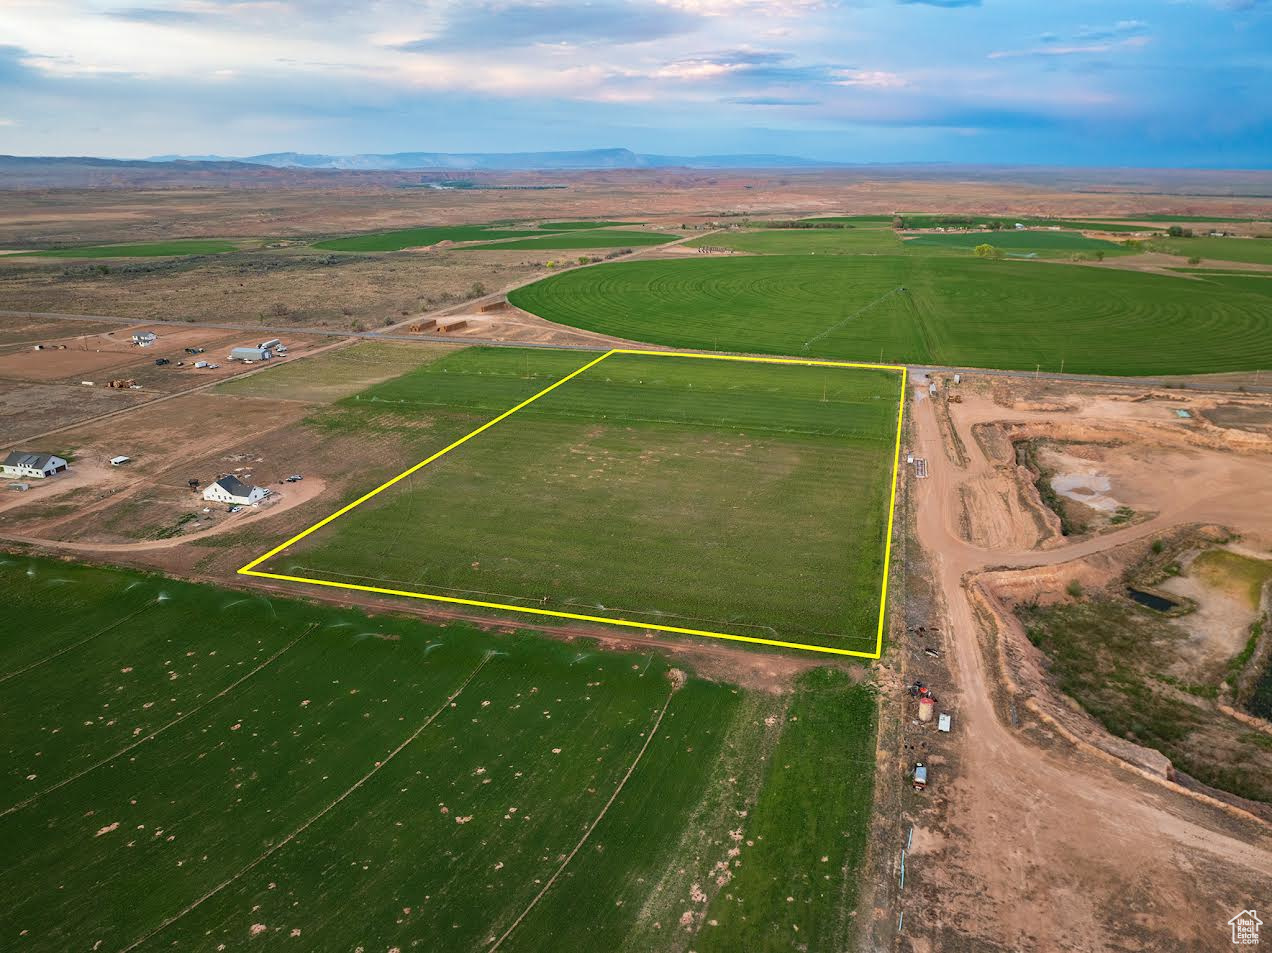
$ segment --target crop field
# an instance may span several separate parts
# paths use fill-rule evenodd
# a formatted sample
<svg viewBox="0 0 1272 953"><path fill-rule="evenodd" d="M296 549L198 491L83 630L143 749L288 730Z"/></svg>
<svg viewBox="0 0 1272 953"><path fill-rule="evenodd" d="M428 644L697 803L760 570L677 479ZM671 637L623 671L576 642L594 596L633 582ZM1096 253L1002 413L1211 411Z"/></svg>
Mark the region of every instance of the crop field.
<svg viewBox="0 0 1272 953"><path fill-rule="evenodd" d="M641 223L626 221L568 221L566 222L556 222L542 223L539 228L549 231L566 231L580 229L589 229L636 225Z"/></svg>
<svg viewBox="0 0 1272 953"><path fill-rule="evenodd" d="M1150 240L1145 246L1148 250L1185 257L1197 257L1203 260L1216 260L1268 265L1272 265L1272 239L1212 237L1201 236L1189 238L1162 238Z"/></svg>
<svg viewBox="0 0 1272 953"><path fill-rule="evenodd" d="M1128 232L1145 231L1143 227L1127 224L1119 224L1118 220L1108 221L1076 220L1014 216L1009 214L996 216L973 216L930 214L902 214L905 229L925 229L941 227L952 228L983 228L996 222L1004 227L999 231L1010 231L1016 222L1030 227L1045 228L1057 227L1084 230L1098 230L1110 232Z"/></svg>
<svg viewBox="0 0 1272 953"><path fill-rule="evenodd" d="M511 238L542 234L537 230L496 228L480 225L461 225L412 228L323 240L313 244L314 248L337 251L370 252L388 252L432 245L442 241L464 242Z"/></svg>
<svg viewBox="0 0 1272 953"><path fill-rule="evenodd" d="M810 669L787 696L753 692L674 670L661 656L596 651L592 646L365 614L126 572L14 557L0 564L4 640L0 644L0 743L6 755L0 797L1 934L7 949L129 951L242 949L588 951L777 950L801 943L840 950L851 942L856 891L871 812L875 713L870 691L838 670Z"/></svg>
<svg viewBox="0 0 1272 953"><path fill-rule="evenodd" d="M29 256L64 258L119 258L142 257L166 257L192 255L214 255L235 251L239 247L233 242L216 239L189 239L127 244L90 246L50 249L22 253L22 257Z"/></svg>
<svg viewBox="0 0 1272 953"><path fill-rule="evenodd" d="M346 402L406 421L423 420L440 410L452 419L437 431L450 437L466 418L471 430L587 364L588 369L294 543L279 546L247 569L293 578L528 610L754 641L770 640L871 656L878 655L880 605L901 380L895 371L723 361L680 356L615 353L596 363L597 356L470 348L369 390Z"/></svg>
<svg viewBox="0 0 1272 953"><path fill-rule="evenodd" d="M300 362L271 369L268 374L257 374L220 384L215 392L241 396L321 402L330 402L352 395L368 386L400 375L451 352L453 348L442 344L363 341L352 346L325 352Z"/></svg>
<svg viewBox="0 0 1272 953"><path fill-rule="evenodd" d="M905 246L893 230L887 228L853 229L784 229L752 230L711 235L686 243L690 247L721 247L758 254L905 254Z"/></svg>
<svg viewBox="0 0 1272 953"><path fill-rule="evenodd" d="M1101 251L1108 255L1123 255L1133 253L1115 242L1087 237L1077 232L1065 231L1010 230L1010 231L923 234L905 239L907 249L937 249L970 252L980 244L989 244L1011 255L1031 254L1046 257Z"/></svg>
<svg viewBox="0 0 1272 953"><path fill-rule="evenodd" d="M642 247L663 244L680 236L652 232L597 229L598 230L577 229L565 233L498 243L465 246L463 250L562 250L627 247Z"/></svg>
<svg viewBox="0 0 1272 953"><path fill-rule="evenodd" d="M926 363L989 368L1064 370L1077 373L1142 375L1254 370L1272 365L1272 303L1266 295L1234 285L1119 270L1021 261L981 261L971 256L785 256L624 262L562 273L514 291L508 298L516 305L557 323L667 346L890 363Z"/></svg>

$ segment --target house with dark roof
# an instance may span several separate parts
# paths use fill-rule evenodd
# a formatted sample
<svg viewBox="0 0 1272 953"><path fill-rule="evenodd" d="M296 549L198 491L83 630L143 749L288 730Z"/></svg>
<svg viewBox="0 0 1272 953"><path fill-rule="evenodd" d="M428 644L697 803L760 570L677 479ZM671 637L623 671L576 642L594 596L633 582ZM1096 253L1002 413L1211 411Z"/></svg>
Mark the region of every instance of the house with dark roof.
<svg viewBox="0 0 1272 953"><path fill-rule="evenodd" d="M6 456L0 467L0 473L7 477L45 478L68 469L68 461L53 454L22 451L13 451Z"/></svg>
<svg viewBox="0 0 1272 953"><path fill-rule="evenodd" d="M243 483L235 476L229 474L212 483L204 490L203 497L206 501L236 505L254 505L267 497L270 491L264 488Z"/></svg>

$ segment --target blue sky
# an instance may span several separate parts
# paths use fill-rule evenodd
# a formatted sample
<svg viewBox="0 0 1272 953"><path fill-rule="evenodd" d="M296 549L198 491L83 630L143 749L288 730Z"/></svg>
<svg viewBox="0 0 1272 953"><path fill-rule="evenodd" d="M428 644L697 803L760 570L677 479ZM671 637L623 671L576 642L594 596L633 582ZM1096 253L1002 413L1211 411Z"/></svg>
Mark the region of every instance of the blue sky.
<svg viewBox="0 0 1272 953"><path fill-rule="evenodd" d="M927 161L1128 166L1272 167L1272 0L1061 0L394 0L5 0L0 6L0 153L141 156L162 153L525 151L621 146L661 154L776 153L853 162Z"/></svg>

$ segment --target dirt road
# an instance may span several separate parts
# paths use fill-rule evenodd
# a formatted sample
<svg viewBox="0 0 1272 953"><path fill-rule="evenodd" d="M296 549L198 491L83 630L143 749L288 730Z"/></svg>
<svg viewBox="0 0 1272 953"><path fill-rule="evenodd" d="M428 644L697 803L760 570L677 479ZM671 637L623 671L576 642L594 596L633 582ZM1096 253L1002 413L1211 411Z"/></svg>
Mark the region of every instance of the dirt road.
<svg viewBox="0 0 1272 953"><path fill-rule="evenodd" d="M914 420L919 452L927 457L929 477L915 486L917 537L929 556L944 603L957 711L961 761L943 821L924 811L917 822L908 868L915 884L902 899L907 925L898 940L900 950L1218 950L1230 947L1224 923L1234 912L1272 900L1272 835L1264 825L1240 819L1060 739L1042 725L1027 733L1004 721L994 703L1000 692L987 665L980 620L964 586L970 575L993 566L1031 566L1057 563L1190 520L1221 520L1235 512L1272 514L1272 480L1244 483L1238 472L1212 483L1208 493L1194 497L1181 493L1150 522L1068 546L1047 550L996 551L971 544L959 534L960 486L993 470L969 428L979 420L1028 417L990 404L958 407L953 416L970 460L964 470L951 463L926 384L916 389Z"/></svg>

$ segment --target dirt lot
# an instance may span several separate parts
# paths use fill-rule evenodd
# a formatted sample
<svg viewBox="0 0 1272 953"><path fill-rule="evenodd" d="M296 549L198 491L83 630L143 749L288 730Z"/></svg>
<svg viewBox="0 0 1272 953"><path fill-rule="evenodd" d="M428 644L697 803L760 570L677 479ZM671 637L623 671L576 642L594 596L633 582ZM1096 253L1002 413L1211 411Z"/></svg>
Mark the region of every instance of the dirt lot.
<svg viewBox="0 0 1272 953"><path fill-rule="evenodd" d="M1061 597L1072 578L1093 582L1116 571L1116 547L1145 542L1182 524L1216 523L1240 529L1246 547L1266 553L1272 545L1272 440L1214 426L1204 415L1219 400L1191 395L1185 404L1112 387L1014 384L964 388L965 402L949 409L963 451L957 454L921 379L914 388L913 447L928 464L928 479L910 479L915 508L914 543L923 547L935 589L921 606L926 632L909 631L897 655L901 683L920 673L936 688L942 710L953 711L955 732L946 738L917 728L912 701L903 698L906 726L891 753L898 771L922 756L941 780L924 794L901 794L902 825L914 825L900 905L906 916L896 944L903 950L1213 950L1227 947L1224 923L1234 912L1263 899L1272 874L1272 830L1249 815L1165 780L1162 760L1111 737L1058 696L1043 676L1025 682L1017 662L1032 650L1009 614L998 611L981 580L990 569L996 586L1016 587L1019 598ZM1110 495L1153 514L1139 523L1067 541L1031 512L1031 484L1016 468L1009 438L1038 436L1098 445L1098 459L1074 458L1108 480ZM1177 405L1200 411L1191 422L1174 416ZM968 494L966 485L980 481L997 489ZM926 645L943 654L938 663L920 651Z"/></svg>

